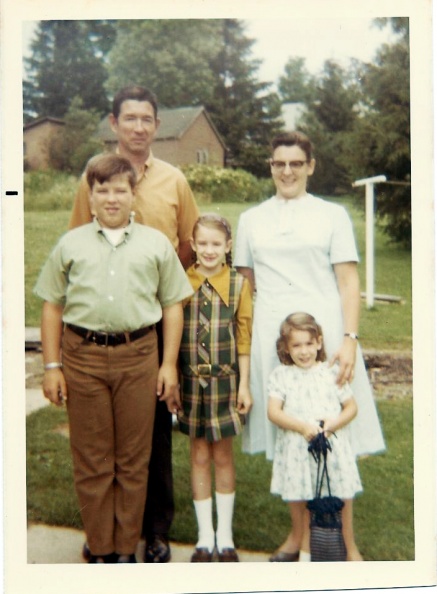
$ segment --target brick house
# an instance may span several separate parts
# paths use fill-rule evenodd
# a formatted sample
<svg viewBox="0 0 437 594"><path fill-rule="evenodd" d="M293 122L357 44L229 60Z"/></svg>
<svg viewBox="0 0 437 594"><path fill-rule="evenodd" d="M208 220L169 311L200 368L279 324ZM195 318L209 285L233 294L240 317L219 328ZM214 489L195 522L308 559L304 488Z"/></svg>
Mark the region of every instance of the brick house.
<svg viewBox="0 0 437 594"><path fill-rule="evenodd" d="M159 109L159 116L161 123L152 147L153 153L156 157L166 161L176 166L191 164L205 164L221 166L225 166L225 159L226 147L211 119L203 106L197 107L183 107L171 109ZM96 136L101 140L108 151L114 150L117 143L116 136L112 131L107 116L100 123Z"/></svg>
<svg viewBox="0 0 437 594"><path fill-rule="evenodd" d="M23 150L25 165L25 169L47 169L50 165L49 145L65 124L63 120L52 117L41 117L24 126L23 131Z"/></svg>

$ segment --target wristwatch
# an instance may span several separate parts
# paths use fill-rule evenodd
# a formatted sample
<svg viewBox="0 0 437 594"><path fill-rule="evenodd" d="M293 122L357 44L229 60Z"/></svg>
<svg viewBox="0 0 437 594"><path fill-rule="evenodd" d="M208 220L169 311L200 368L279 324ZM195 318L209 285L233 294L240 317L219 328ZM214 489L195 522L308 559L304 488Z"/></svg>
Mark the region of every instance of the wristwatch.
<svg viewBox="0 0 437 594"><path fill-rule="evenodd" d="M359 338L359 336L355 333L344 333L345 338L346 337L349 337L353 339L354 340L358 340Z"/></svg>

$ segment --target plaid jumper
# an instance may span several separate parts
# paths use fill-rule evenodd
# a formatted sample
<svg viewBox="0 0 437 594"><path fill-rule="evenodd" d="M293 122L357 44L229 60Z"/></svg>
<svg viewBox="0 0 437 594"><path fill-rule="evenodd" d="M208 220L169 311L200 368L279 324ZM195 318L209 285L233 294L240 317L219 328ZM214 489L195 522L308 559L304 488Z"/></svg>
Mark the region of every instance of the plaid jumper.
<svg viewBox="0 0 437 594"><path fill-rule="evenodd" d="M249 290L242 292L244 283L248 282L236 271L225 266L219 275L229 275L229 296L227 304L212 285L212 279L205 278L196 291L184 308L184 325L180 353L182 410L179 420L179 426L181 431L193 438L205 438L209 443L239 434L242 428L236 406L239 376L238 371L237 322L240 299L251 299ZM188 274L190 280L195 284L190 276L190 268Z"/></svg>

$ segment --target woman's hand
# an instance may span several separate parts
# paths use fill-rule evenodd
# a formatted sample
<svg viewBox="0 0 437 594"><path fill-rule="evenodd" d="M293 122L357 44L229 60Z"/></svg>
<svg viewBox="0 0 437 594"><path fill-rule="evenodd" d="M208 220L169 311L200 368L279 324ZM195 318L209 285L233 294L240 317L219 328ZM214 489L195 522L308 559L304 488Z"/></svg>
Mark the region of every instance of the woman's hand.
<svg viewBox="0 0 437 594"><path fill-rule="evenodd" d="M339 362L339 372L337 378L337 383L340 387L347 382L351 383L354 377L354 372L356 357L356 352L357 344L356 340L349 337L344 337L343 343L338 351L334 354L329 363L331 367L335 362Z"/></svg>

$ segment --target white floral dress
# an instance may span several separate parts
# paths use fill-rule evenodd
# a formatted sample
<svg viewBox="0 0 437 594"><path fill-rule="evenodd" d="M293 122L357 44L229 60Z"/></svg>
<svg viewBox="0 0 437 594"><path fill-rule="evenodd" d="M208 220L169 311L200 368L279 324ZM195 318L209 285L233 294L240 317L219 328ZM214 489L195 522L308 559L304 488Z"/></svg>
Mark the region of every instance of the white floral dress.
<svg viewBox="0 0 437 594"><path fill-rule="evenodd" d="M278 398L284 401L283 410L290 415L307 422L318 424L321 419L337 417L341 410L341 404L354 395L348 383L340 388L336 384L338 369L336 365L329 367L327 363L318 363L309 369L303 369L293 365L281 365L275 368L269 377L268 390L269 397ZM308 449L308 441L299 433L278 428L277 432L272 474L271 493L280 495L286 501L307 501L314 498L317 474L317 464ZM359 473L349 439L350 425L346 425L329 438L332 449L326 457L332 495L345 499L351 498L362 489ZM321 495L328 494L325 487Z"/></svg>

